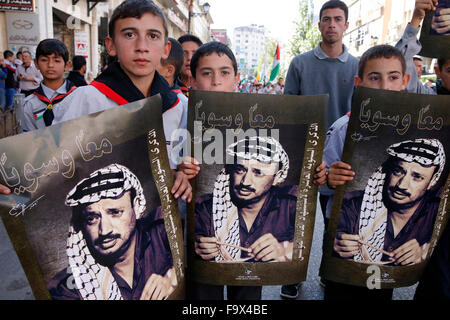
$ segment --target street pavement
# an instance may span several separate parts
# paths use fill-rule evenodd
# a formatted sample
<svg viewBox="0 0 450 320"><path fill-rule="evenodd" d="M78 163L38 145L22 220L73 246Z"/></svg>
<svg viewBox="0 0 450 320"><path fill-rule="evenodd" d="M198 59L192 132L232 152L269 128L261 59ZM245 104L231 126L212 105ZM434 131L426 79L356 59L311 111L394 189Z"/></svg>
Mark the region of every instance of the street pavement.
<svg viewBox="0 0 450 320"><path fill-rule="evenodd" d="M30 300L34 299L32 292L17 256L10 242L3 224L0 219L0 300ZM299 297L296 300L322 300L324 296L324 292L323 287L319 284L320 277L318 276L322 253L323 218L319 206L317 207L315 227L308 269L307 280L301 284ZM393 300L412 300L415 291L416 285L408 287L394 289ZM280 300L280 290L281 286L264 286L262 293L262 300Z"/></svg>

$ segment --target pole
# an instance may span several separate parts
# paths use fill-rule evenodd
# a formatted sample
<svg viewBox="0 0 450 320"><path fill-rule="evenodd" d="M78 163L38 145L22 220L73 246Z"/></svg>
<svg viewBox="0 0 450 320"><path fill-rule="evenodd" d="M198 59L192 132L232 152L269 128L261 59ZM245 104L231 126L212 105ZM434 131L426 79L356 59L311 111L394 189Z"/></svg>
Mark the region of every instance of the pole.
<svg viewBox="0 0 450 320"><path fill-rule="evenodd" d="M191 22L193 14L192 15L193 11L193 4L192 0L189 0L188 3L188 33L189 35L191 32Z"/></svg>

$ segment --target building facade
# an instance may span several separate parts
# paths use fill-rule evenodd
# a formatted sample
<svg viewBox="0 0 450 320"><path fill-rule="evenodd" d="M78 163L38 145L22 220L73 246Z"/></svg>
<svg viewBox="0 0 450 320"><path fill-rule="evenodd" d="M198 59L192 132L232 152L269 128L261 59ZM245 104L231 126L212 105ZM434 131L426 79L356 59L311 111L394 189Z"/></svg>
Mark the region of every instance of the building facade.
<svg viewBox="0 0 450 320"><path fill-rule="evenodd" d="M101 17L107 13L107 6L104 1L70 0L56 0L52 1L40 0L30 1L31 7L29 11L14 10L14 8L7 8L0 6L0 25L2 30L7 30L0 35L0 51L11 50L15 53L22 50L28 50L34 54L37 44L42 40L48 38L55 38L64 42L68 48L71 58L75 55L82 55L86 57L88 70L92 71L94 75L98 72L99 58L99 29Z"/></svg>
<svg viewBox="0 0 450 320"><path fill-rule="evenodd" d="M411 19L414 8L415 1L413 0L352 0L346 0L349 10L349 27L344 36L344 43L348 46L351 53L356 56L360 56L369 48L378 44L389 44L393 45L400 39L407 24Z"/></svg>
<svg viewBox="0 0 450 320"><path fill-rule="evenodd" d="M344 42L352 55L359 57L368 49L373 46L381 44L387 44L394 45L401 37L406 26L410 22L414 10L415 0L344 0L349 8L349 27L344 36ZM432 59L424 58L425 73L433 73L432 63Z"/></svg>
<svg viewBox="0 0 450 320"><path fill-rule="evenodd" d="M233 32L232 48L236 56L239 70L243 74L253 75L258 65L261 54L264 54L265 48L266 40L269 35L267 29L262 25L252 24L248 26L236 27Z"/></svg>
<svg viewBox="0 0 450 320"><path fill-rule="evenodd" d="M71 58L75 55L82 55L86 57L88 70L96 76L104 62L101 58L105 56L104 40L108 34L108 18L114 10L123 0L101 0L97 1L87 0L22 0L20 8L9 5L5 5L10 1L0 1L0 55L7 49L16 52L27 49L34 54L37 44L42 40L48 38L55 38L64 42L68 48ZM202 10L204 3L197 0L155 0L154 2L162 9L168 19L169 37L177 38L188 32L188 23L190 18L191 32L196 35L205 42L210 41L210 32L209 27L212 23L212 19L209 13L204 14ZM192 13L197 13L190 16L190 8Z"/></svg>

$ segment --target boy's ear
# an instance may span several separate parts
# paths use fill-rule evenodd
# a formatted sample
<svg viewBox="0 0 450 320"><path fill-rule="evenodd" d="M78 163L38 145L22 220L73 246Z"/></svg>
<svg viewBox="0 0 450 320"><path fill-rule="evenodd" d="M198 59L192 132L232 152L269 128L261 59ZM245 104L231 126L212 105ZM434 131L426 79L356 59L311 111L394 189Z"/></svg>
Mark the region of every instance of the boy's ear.
<svg viewBox="0 0 450 320"><path fill-rule="evenodd" d="M164 47L163 53L161 58L163 59L167 59L170 53L171 47L171 42L169 41L167 41Z"/></svg>
<svg viewBox="0 0 450 320"><path fill-rule="evenodd" d="M116 50L113 39L109 36L105 38L105 46L107 50L109 56L116 56L117 53Z"/></svg>
<svg viewBox="0 0 450 320"><path fill-rule="evenodd" d="M170 77L174 77L175 71L175 67L173 65L169 64L167 67L168 72Z"/></svg>
<svg viewBox="0 0 450 320"><path fill-rule="evenodd" d="M71 61L70 60L66 62L65 66L64 71L68 71L70 69L71 65Z"/></svg>
<svg viewBox="0 0 450 320"><path fill-rule="evenodd" d="M355 87L358 87L362 81L362 80L359 76L355 76L354 79L354 83Z"/></svg>
<svg viewBox="0 0 450 320"><path fill-rule="evenodd" d="M33 58L34 64L37 70L41 70L39 68L38 61L35 57L34 60Z"/></svg>
<svg viewBox="0 0 450 320"><path fill-rule="evenodd" d="M235 77L235 87L237 87L238 82L239 84L240 76L240 72L237 72L236 76Z"/></svg>
<svg viewBox="0 0 450 320"><path fill-rule="evenodd" d="M411 75L409 74L404 74L403 79L403 90L405 90L411 78Z"/></svg>
<svg viewBox="0 0 450 320"><path fill-rule="evenodd" d="M435 63L434 68L435 73L437 78L440 78L440 76L441 78L440 71L439 67L437 63Z"/></svg>
<svg viewBox="0 0 450 320"><path fill-rule="evenodd" d="M347 30L349 26L349 22L348 20L345 24L345 28L344 31L348 31Z"/></svg>

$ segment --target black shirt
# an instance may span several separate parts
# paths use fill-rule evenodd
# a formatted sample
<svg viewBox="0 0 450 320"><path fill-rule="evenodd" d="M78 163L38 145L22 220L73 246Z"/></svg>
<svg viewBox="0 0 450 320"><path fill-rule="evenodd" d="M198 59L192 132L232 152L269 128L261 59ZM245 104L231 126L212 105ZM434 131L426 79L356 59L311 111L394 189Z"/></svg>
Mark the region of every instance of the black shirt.
<svg viewBox="0 0 450 320"><path fill-rule="evenodd" d="M85 86L88 85L84 77L77 71L70 71L70 72L67 78L69 80L77 87Z"/></svg>

